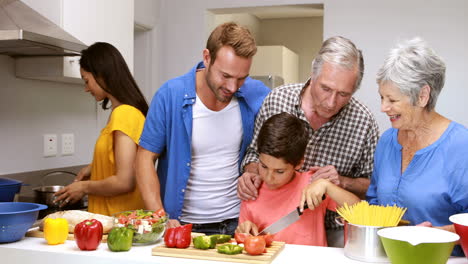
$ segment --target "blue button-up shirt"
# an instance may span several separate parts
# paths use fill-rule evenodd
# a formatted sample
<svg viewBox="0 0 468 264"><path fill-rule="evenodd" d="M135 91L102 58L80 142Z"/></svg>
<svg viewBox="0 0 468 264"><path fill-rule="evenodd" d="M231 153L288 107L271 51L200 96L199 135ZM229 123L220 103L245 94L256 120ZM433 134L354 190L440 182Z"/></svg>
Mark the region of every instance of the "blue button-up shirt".
<svg viewBox="0 0 468 264"><path fill-rule="evenodd" d="M165 209L173 219L179 218L182 212L185 191L191 168L191 148L193 115L192 108L196 100L195 79L196 69L204 67L202 61L186 74L168 81L160 87L153 98L147 116L143 132L140 138L140 146L152 152L160 154L157 167L158 174L161 187L161 195ZM239 165L252 138L255 117L270 89L261 82L248 77L240 88L234 95L238 100L241 114L243 130L242 142L239 157Z"/></svg>
<svg viewBox="0 0 468 264"><path fill-rule="evenodd" d="M429 146L417 151L405 170L401 174L401 164L402 158L401 151L402 147L398 142L398 130L393 128L386 131L379 140L375 153L374 170L369 188L367 192L367 199L371 204L388 205L395 205L408 208L403 218L415 225L428 220L435 226L450 225L449 217L454 214L463 213L468 213L468 129L455 122L451 122L449 126L439 139ZM458 255L462 252L457 249L454 254Z"/></svg>

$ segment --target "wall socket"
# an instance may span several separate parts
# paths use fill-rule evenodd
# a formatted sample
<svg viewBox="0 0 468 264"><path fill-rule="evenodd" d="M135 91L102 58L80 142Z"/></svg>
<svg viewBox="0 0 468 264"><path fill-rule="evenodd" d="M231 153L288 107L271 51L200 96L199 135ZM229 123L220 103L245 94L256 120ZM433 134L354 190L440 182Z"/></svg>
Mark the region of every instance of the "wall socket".
<svg viewBox="0 0 468 264"><path fill-rule="evenodd" d="M44 134L43 137L43 156L46 157L52 157L57 155L57 135L55 134Z"/></svg>
<svg viewBox="0 0 468 264"><path fill-rule="evenodd" d="M62 155L73 155L74 153L74 134L70 133L66 134L62 134Z"/></svg>

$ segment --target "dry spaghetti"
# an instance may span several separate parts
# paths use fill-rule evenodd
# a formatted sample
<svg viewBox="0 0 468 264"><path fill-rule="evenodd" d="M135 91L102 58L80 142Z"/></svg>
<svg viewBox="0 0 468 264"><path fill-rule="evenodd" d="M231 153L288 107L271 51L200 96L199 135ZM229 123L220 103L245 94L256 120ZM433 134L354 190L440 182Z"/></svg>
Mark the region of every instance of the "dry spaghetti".
<svg viewBox="0 0 468 264"><path fill-rule="evenodd" d="M373 226L380 226L384 227L397 226L406 211L406 208L402 208L395 206L397 205L389 206L369 205L367 201L361 201L349 207L346 203L341 207L337 209L337 213L345 219L349 223L358 225Z"/></svg>

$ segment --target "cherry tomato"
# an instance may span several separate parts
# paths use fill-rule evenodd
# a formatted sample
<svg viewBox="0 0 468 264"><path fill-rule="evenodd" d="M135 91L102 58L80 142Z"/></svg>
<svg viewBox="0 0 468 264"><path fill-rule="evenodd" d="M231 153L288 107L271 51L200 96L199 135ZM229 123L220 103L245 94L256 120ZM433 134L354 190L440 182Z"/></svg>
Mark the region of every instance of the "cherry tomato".
<svg viewBox="0 0 468 264"><path fill-rule="evenodd" d="M234 237L237 243L239 244L243 244L245 243L245 239L249 236L251 236L250 234L246 233L235 233Z"/></svg>
<svg viewBox="0 0 468 264"><path fill-rule="evenodd" d="M253 255L259 255L263 253L265 249L266 244L265 239L263 236L248 236L245 240L244 247L248 254Z"/></svg>
<svg viewBox="0 0 468 264"><path fill-rule="evenodd" d="M270 247L272 244L274 237L272 234L267 234L262 236L264 237L266 243L266 247Z"/></svg>

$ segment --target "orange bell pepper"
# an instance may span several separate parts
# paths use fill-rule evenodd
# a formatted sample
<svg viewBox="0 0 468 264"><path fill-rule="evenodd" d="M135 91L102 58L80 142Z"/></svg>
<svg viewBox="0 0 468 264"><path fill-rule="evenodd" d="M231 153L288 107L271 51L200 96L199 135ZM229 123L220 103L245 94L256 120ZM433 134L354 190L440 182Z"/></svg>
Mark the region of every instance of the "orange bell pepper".
<svg viewBox="0 0 468 264"><path fill-rule="evenodd" d="M61 218L54 219L50 218L46 218L44 224L44 236L48 244L51 245L63 244L66 240L68 236L68 229L69 231L67 219Z"/></svg>

